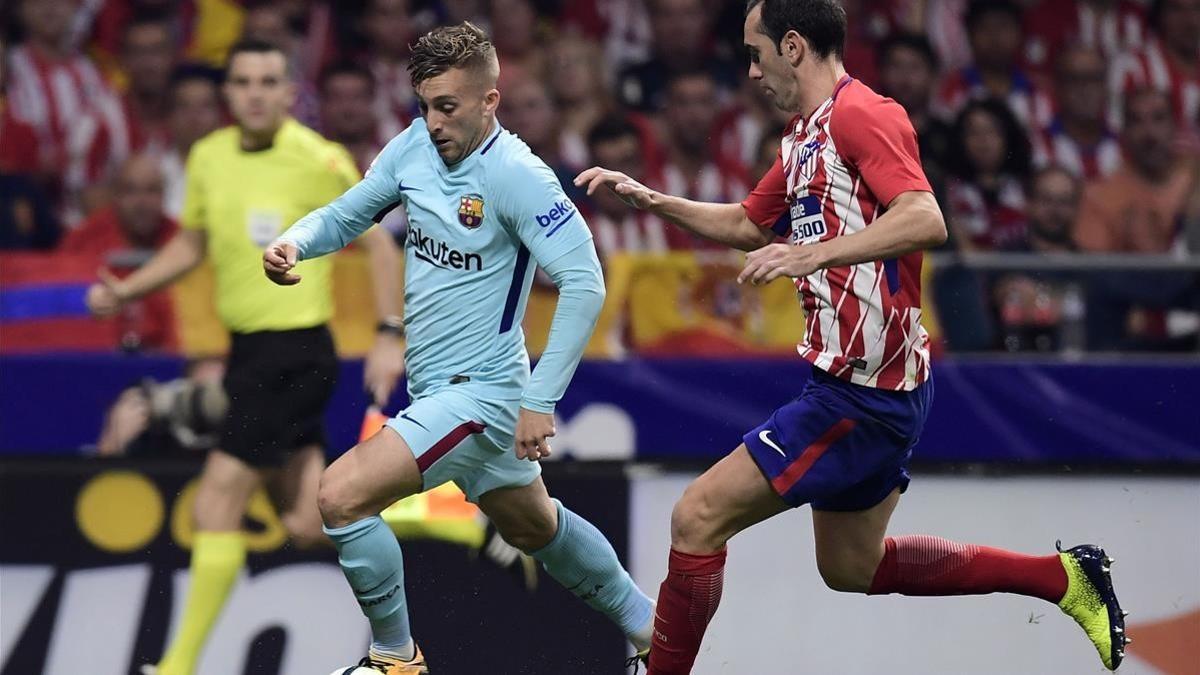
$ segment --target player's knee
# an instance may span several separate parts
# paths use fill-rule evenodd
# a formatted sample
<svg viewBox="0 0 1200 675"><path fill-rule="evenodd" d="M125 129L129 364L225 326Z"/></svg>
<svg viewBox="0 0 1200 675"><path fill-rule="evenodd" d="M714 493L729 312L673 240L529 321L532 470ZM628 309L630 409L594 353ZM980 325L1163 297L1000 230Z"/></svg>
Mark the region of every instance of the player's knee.
<svg viewBox="0 0 1200 675"><path fill-rule="evenodd" d="M330 527L343 527L371 515L364 511L366 505L360 493L354 489L352 480L344 472L331 467L322 472L318 493L318 506L323 522Z"/></svg>
<svg viewBox="0 0 1200 675"><path fill-rule="evenodd" d="M712 501L704 491L693 485L686 490L673 509L671 523L672 545L678 548L715 550L724 546L726 537L722 535L721 516Z"/></svg>

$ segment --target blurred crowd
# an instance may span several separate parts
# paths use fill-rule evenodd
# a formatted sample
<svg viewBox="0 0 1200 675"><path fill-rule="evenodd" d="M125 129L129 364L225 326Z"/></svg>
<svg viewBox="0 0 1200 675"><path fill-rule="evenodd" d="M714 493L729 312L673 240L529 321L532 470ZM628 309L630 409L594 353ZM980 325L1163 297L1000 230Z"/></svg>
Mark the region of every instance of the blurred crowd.
<svg viewBox="0 0 1200 675"><path fill-rule="evenodd" d="M15 0L3 4L3 98L0 102L0 248L89 253L135 261L170 238L182 207L185 161L191 143L228 122L219 91L224 52L241 36L261 38L285 47L300 90L293 116L347 147L364 170L381 147L419 113L406 69L408 46L420 33L438 24L470 20L490 30L502 61L500 121L550 164L586 215L602 257L710 250L715 247L601 194L589 199L571 186L573 175L594 163L617 169L663 191L705 201L740 201L774 160L788 115L775 109L746 74L741 2L709 0ZM946 215L952 238L930 275L929 295L949 349L1055 350L1072 324L1084 325L1090 349L1196 349L1198 290L1195 273L1074 272L1056 269L980 269L954 261L975 252L1197 255L1200 251L1200 0L845 0L849 26L845 58L848 72L905 107L917 132L924 165ZM403 238L403 220L388 224Z"/></svg>

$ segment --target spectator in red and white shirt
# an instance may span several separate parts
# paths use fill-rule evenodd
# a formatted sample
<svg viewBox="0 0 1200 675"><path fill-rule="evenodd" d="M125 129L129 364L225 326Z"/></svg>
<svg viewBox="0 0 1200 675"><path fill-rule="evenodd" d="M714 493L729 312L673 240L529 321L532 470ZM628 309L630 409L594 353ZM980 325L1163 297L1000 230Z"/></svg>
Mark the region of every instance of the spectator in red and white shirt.
<svg viewBox="0 0 1200 675"><path fill-rule="evenodd" d="M1052 115L1052 107L1049 99L1021 67L1020 61L1022 38L1022 15L1019 7L1010 0L979 0L971 3L965 19L974 62L944 79L939 96L939 102L943 116L954 117L971 99L996 98L1004 100L1024 126L1029 129L1037 129L1049 123Z"/></svg>
<svg viewBox="0 0 1200 675"><path fill-rule="evenodd" d="M88 58L69 47L70 25L77 3L71 0L20 0L18 15L26 36L24 42L10 50L8 57L8 101L14 118L33 127L37 136L38 165L37 173L48 186L61 208L66 204L62 180L68 166L68 148L73 125L83 118L93 114L117 134L121 128L120 106L115 96Z"/></svg>
<svg viewBox="0 0 1200 675"><path fill-rule="evenodd" d="M991 99L970 102L955 121L953 137L961 152L951 156L951 176L947 183L946 207L950 232L959 250L992 250L1009 247L1012 242L1024 239L1026 232L1026 223L1024 187L1029 175L1031 160L1029 143L1018 121L1002 101Z"/></svg>
<svg viewBox="0 0 1200 675"><path fill-rule="evenodd" d="M1140 3L1129 0L1043 0L1025 13L1025 61L1030 70L1049 79L1062 51L1073 45L1081 45L1097 51L1105 61L1111 61L1128 51L1141 49L1146 42L1148 30L1144 8Z"/></svg>
<svg viewBox="0 0 1200 675"><path fill-rule="evenodd" d="M736 160L719 155L710 140L716 121L718 110L717 84L706 70L695 70L675 75L667 86L664 108L661 117L662 129L660 135L664 143L664 162L651 171L664 192L703 202L731 202L747 192L749 182L744 165ZM669 246L676 249L713 248L713 243L672 227L668 234Z"/></svg>
<svg viewBox="0 0 1200 675"><path fill-rule="evenodd" d="M94 113L78 121L70 137L70 164L66 178L68 188L85 195L83 202L85 214L107 199L102 190L103 180L133 153L145 152L162 153L169 147L167 117L170 105L170 79L177 62L177 50L173 40L170 23L162 19L142 18L125 25L119 56L119 63L129 87L120 100L119 125L110 127L100 115Z"/></svg>
<svg viewBox="0 0 1200 675"><path fill-rule="evenodd" d="M1153 0L1150 11L1150 24L1154 32L1144 49L1127 55L1116 62L1111 72L1113 83L1112 115L1119 120L1125 98L1135 89L1149 86L1169 94L1176 127L1179 133L1196 148L1200 141L1200 42L1200 0Z"/></svg>
<svg viewBox="0 0 1200 675"><path fill-rule="evenodd" d="M1105 61L1101 53L1091 47L1078 45L1060 50L1055 71L1055 88L1058 114L1052 123L1033 135L1034 163L1040 167L1054 165L1062 167L1078 178L1090 180L1112 174L1120 167L1122 159L1120 142L1107 123L1107 106L1108 97Z"/></svg>

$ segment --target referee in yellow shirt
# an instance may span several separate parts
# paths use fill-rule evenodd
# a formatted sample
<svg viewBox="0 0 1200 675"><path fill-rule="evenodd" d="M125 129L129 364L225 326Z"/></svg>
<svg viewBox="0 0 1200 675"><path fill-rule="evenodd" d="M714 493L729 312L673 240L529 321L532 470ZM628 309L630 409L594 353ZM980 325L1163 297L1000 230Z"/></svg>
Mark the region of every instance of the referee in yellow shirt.
<svg viewBox="0 0 1200 675"><path fill-rule="evenodd" d="M210 452L200 478L194 513L196 532L191 562L191 578L182 624L160 664L143 668L143 674L192 675L208 634L246 558L241 524L252 492L266 479L283 524L297 546L315 545L324 541L316 496L325 461L322 416L334 386L338 363L327 324L333 313L330 257L303 262L297 269L307 283L287 288L273 284L262 275L261 251L290 224L340 195L360 179L349 152L287 116L296 94L284 52L266 43L247 41L234 46L229 53L224 92L236 125L217 130L194 145L188 158L185 202L180 233L138 271L120 281L107 274L88 291L88 305L97 315L113 315L123 304L169 284L210 257L215 271L217 312L232 337L224 385L230 402L220 448ZM365 365L365 385L379 404L386 401L403 368L402 325L399 318L399 255L394 243L383 229L375 226L361 239L369 254L381 331Z"/></svg>

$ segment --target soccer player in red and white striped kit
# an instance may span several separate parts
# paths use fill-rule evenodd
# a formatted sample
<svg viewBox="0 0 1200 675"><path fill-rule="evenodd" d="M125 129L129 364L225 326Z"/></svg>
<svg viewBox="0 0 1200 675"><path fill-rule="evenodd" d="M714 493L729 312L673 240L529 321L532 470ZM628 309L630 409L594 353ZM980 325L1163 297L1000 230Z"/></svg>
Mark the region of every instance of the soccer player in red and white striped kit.
<svg viewBox="0 0 1200 675"><path fill-rule="evenodd" d="M783 137L776 163L742 204L700 203L655 192L621 174L595 166L576 177L590 192L609 188L627 202L704 237L750 252L738 282L760 284L784 276L794 279L808 321L798 353L813 365L813 376L796 399L773 412L764 424L744 434L743 443L691 484L673 509L668 576L660 587L652 645L647 658L651 675L691 672L704 632L720 599L728 539L745 528L804 503L812 505L818 570L829 587L844 592L933 596L1007 592L1041 598L1058 605L1084 628L1107 668L1117 668L1125 645L1123 614L1113 593L1105 551L1090 544L1039 557L924 535L885 537L888 521L909 481L907 467L933 397L926 334L920 323L920 251L944 242L947 230L919 161L916 135L901 106L847 75L841 62L847 21L838 0L749 0L744 31L750 74L781 108L796 115Z"/></svg>

